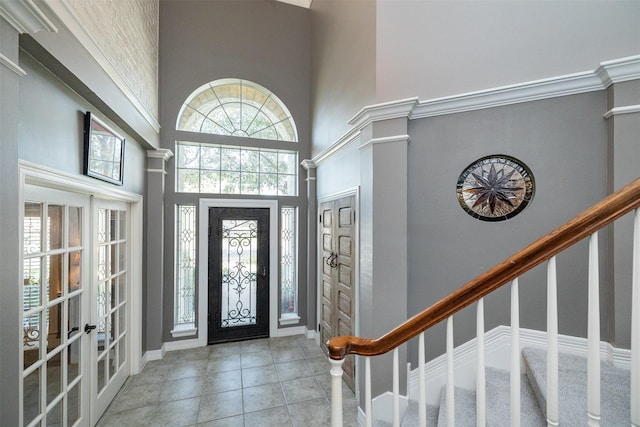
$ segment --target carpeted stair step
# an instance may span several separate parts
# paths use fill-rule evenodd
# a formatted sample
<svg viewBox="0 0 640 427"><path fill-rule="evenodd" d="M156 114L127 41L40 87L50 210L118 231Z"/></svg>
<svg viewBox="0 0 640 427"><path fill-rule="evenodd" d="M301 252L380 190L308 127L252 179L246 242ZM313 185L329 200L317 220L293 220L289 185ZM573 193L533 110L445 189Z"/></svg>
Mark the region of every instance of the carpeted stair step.
<svg viewBox="0 0 640 427"><path fill-rule="evenodd" d="M485 372L486 382L486 410L487 426L496 427L510 427L510 375L509 371L487 367ZM521 388L520 407L521 411L520 422L521 427L538 427L546 425L546 422L535 395L527 379L526 375L521 375Z"/></svg>
<svg viewBox="0 0 640 427"><path fill-rule="evenodd" d="M406 411L401 424L401 427L411 427L418 426L418 402L414 400L410 400ZM437 425L439 410L438 406L432 405L427 404L426 415L426 426L435 426Z"/></svg>
<svg viewBox="0 0 640 427"><path fill-rule="evenodd" d="M454 409L455 427L476 427L476 399L475 392L457 387L454 387ZM447 427L447 414L446 387L443 387L441 394L439 411L437 427Z"/></svg>
<svg viewBox="0 0 640 427"><path fill-rule="evenodd" d="M559 353L559 417L560 425L573 426L587 425L587 359L583 357ZM630 371L617 368L606 362L601 362L601 418L600 423L602 427L630 425ZM525 361L526 373L544 414L546 414L547 379L546 374L546 349L524 348L522 352Z"/></svg>

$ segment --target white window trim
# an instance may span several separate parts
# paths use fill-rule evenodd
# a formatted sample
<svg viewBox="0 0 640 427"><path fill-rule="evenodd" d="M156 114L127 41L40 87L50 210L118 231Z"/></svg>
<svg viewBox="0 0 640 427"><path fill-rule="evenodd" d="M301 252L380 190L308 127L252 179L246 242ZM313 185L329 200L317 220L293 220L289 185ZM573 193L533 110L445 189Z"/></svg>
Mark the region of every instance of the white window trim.
<svg viewBox="0 0 640 427"><path fill-rule="evenodd" d="M279 259L279 239L278 226L280 213L277 200L243 199L200 199L198 211L198 279L198 310L196 314L197 328L200 332L198 336L198 346L207 346L208 336L207 314L208 310L208 246L209 208L218 207L263 208L270 208L269 226L270 236L269 249L270 253L269 268L269 337L278 337L278 323Z"/></svg>

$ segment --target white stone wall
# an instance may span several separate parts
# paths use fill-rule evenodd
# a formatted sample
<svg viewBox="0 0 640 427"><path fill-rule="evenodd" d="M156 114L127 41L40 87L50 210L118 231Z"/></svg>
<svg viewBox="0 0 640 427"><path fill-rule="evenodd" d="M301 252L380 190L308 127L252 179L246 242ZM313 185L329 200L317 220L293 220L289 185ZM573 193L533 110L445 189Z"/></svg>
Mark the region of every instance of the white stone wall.
<svg viewBox="0 0 640 427"><path fill-rule="evenodd" d="M121 81L129 90L146 111L156 120L158 119L158 54L159 0L63 0L68 9L74 14L83 31L89 36L104 58L116 72Z"/></svg>

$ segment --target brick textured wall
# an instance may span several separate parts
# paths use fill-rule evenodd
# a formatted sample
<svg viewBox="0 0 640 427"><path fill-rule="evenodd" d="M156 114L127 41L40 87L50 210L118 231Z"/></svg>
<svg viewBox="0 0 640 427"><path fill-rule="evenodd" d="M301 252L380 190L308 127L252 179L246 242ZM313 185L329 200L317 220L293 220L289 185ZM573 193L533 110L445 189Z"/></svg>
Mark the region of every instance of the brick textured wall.
<svg viewBox="0 0 640 427"><path fill-rule="evenodd" d="M91 37L106 59L113 67L120 78L147 111L157 120L158 116L158 50L159 0L64 0L65 4L75 15L86 33Z"/></svg>

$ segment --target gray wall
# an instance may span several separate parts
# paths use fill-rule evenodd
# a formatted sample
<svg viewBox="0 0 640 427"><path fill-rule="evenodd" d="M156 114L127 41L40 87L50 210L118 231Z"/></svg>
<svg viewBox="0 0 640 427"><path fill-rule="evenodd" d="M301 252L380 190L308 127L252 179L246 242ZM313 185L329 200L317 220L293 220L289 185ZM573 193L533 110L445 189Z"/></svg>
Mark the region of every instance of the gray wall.
<svg viewBox="0 0 640 427"><path fill-rule="evenodd" d="M162 128L161 145L174 151L176 140L190 140L182 133L175 131L177 115L182 104L191 93L205 83L223 78L243 78L259 84L276 94L290 110L298 129L300 161L309 157L310 149L310 53L310 21L309 10L283 3L258 1L161 1L160 16L160 120ZM173 239L174 207L176 203L198 203L199 197L232 198L241 196L185 194L174 194L173 158L167 164L165 225L164 294L162 336L164 341L173 340L169 332L173 325ZM299 168L299 197L279 197L279 205L298 206L299 214L299 313L302 319L300 324L315 330L315 316L308 320L307 310L306 255L307 203L305 171ZM290 148L291 144L240 138L219 137L213 135L205 137L207 142ZM148 342L148 349L157 349L161 343ZM310 289L315 293L315 282ZM150 329L161 325L148 325Z"/></svg>
<svg viewBox="0 0 640 427"><path fill-rule="evenodd" d="M108 119L95 107L74 92L63 82L22 50L20 58L20 65L28 73L20 82L19 157L24 160L67 173L81 175L83 170L83 138L84 114L87 110L104 121L125 139L125 156L123 189L138 194L144 194L146 153L134 139Z"/></svg>
<svg viewBox="0 0 640 427"><path fill-rule="evenodd" d="M409 170L409 267L408 312L410 316L422 310L606 196L607 149L605 121L602 116L606 107L606 93L597 92L440 117L410 121ZM459 174L476 159L491 154L505 154L518 158L530 167L535 178L536 192L532 203L519 215L503 222L486 222L471 218L458 204L455 188ZM586 301L587 245L581 242L576 248L558 256L558 290L560 311L559 316L559 333L577 336L586 336ZM521 327L546 331L546 268L540 267L520 279ZM506 287L485 299L486 329L509 324L509 291ZM475 337L475 308L467 308L455 317L456 345ZM602 277L602 339L607 340L607 301L611 284L605 282L607 263L603 256ZM428 356L433 357L441 353L443 325L428 334ZM606 250L607 238L605 233L600 240L600 246Z"/></svg>
<svg viewBox="0 0 640 427"><path fill-rule="evenodd" d="M640 2L633 0L584 0L576 2L556 1L422 1L399 0L395 1L378 1L376 63L377 102L417 96L421 99L428 99L596 69L600 62L638 54L640 47Z"/></svg>
<svg viewBox="0 0 640 427"><path fill-rule="evenodd" d="M311 91L313 124L312 151L314 156L330 145L351 128L346 123L364 106L375 102L376 84L375 64L376 58L376 1L352 1L314 0L311 7L312 43L311 71L312 75Z"/></svg>

